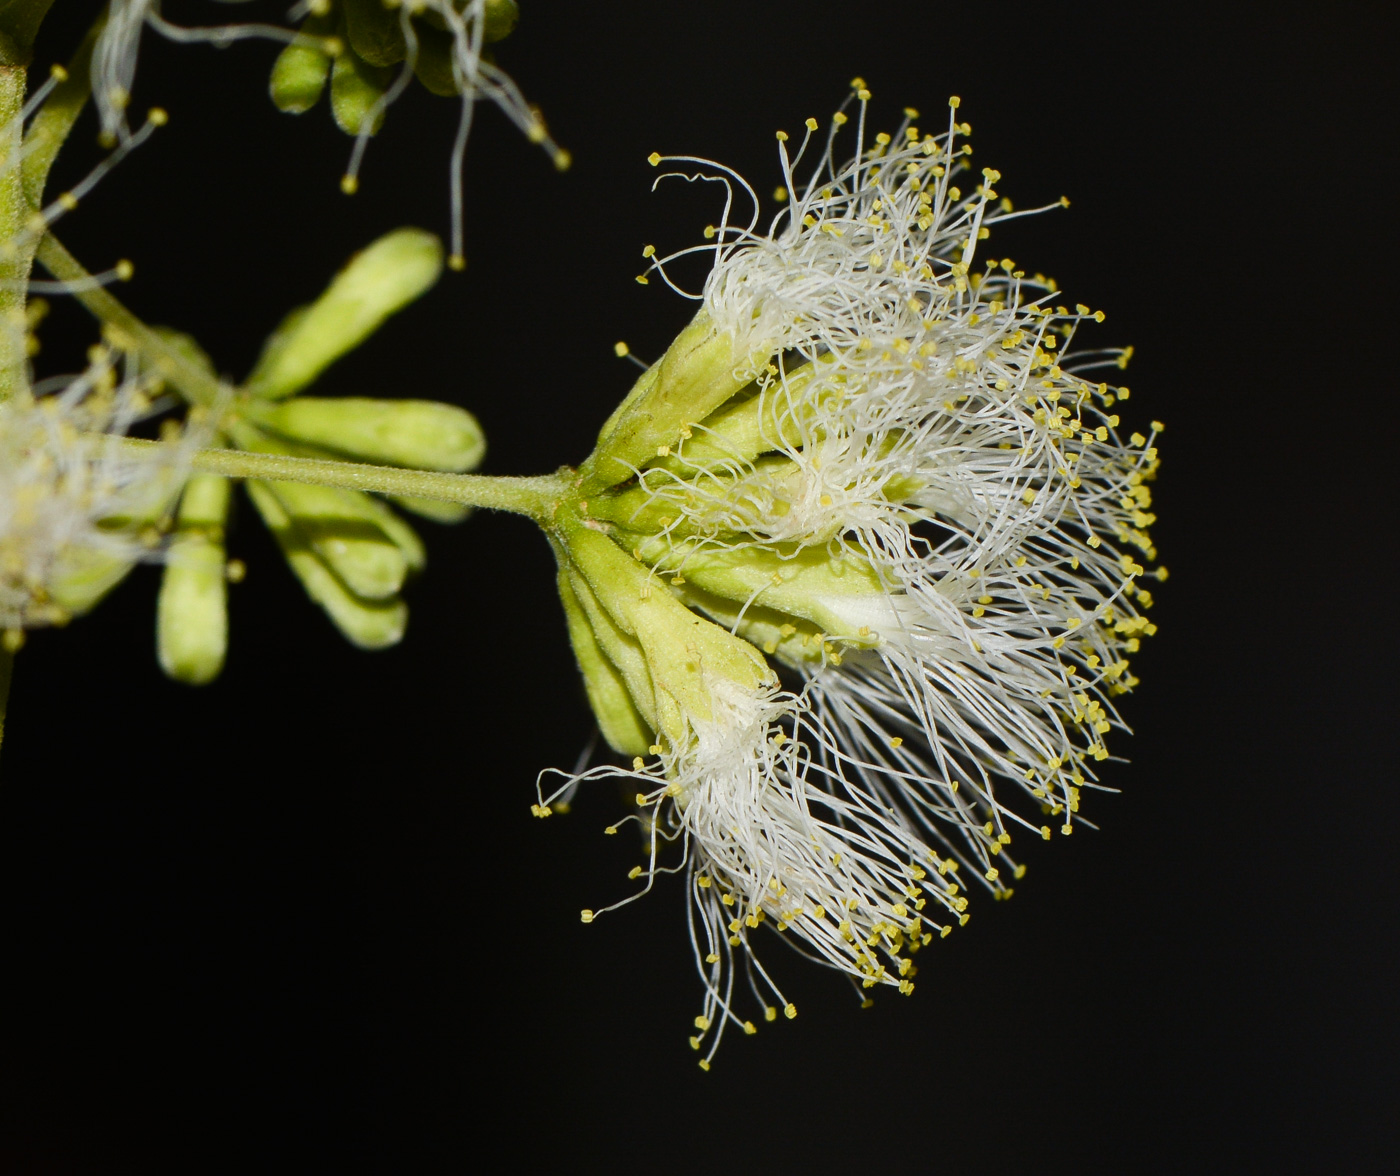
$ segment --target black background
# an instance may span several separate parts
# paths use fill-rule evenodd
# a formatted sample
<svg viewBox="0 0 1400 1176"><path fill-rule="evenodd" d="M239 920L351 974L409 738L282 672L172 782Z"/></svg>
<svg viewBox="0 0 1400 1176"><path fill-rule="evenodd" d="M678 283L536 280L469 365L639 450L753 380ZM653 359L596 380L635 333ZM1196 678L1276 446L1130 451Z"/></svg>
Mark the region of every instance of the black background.
<svg viewBox="0 0 1400 1176"><path fill-rule="evenodd" d="M164 681L152 655L156 568L140 569L88 620L34 637L19 658L0 788L0 1174L307 1169L431 1173L564 1169L687 1172L1397 1171L1394 694L1381 688L1394 659L1394 402L1395 31L1386 5L992 5L753 2L562 4L523 0L524 19L500 56L577 161L567 175L483 106L468 156L469 263L323 379L323 391L451 399L477 413L490 438L489 473L537 473L577 460L634 374L611 344L654 358L690 312L661 285L636 286L642 244L687 245L715 215L714 191L649 190L652 149L723 159L768 193L777 181L773 131L834 110L855 72L870 82L880 125L914 103L934 125L957 93L978 154L1019 205L1074 200L990 243L1109 315L1098 340L1136 345L1125 425L1165 419L1158 542L1170 570L1127 717L1137 730L1089 813L1103 828L1035 850L1026 882L922 960L918 993L860 1010L844 982L772 947L767 953L802 1014L725 1045L708 1075L685 1044L698 999L676 885L589 927L577 915L625 894L636 845L600 832L622 809L611 786L584 793L569 817L530 818L535 771L572 763L591 731L540 537L521 519L488 516L430 533L430 572L409 590L413 621L402 647L374 655L352 652L302 595L245 502L230 547L250 568L232 596L233 649L221 681L198 692ZM350 147L323 107L298 119L276 113L264 93L271 46L178 47L146 39L136 101L167 106L172 120L64 223L61 236L94 270L130 256L138 277L119 292L140 315L194 332L228 375L241 377L284 310L313 296L352 250L400 223L444 230L453 105L415 90L389 116L351 200L337 190ZM93 330L74 306L55 309L40 372L71 369ZM71 53L90 7L60 0L38 47L41 66ZM70 183L98 157L88 113L54 179ZM187 1L166 14L196 24L248 13Z"/></svg>

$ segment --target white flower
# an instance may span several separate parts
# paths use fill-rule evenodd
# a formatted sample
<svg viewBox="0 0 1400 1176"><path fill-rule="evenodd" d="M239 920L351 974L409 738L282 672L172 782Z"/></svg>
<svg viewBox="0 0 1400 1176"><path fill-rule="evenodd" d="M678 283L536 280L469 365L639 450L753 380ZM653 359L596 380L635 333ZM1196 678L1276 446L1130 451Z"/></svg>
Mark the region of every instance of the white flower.
<svg viewBox="0 0 1400 1176"><path fill-rule="evenodd" d="M142 557L155 551L160 537L155 525L169 508L182 485L190 450L198 443L198 430L159 446L155 453L134 453L123 444L122 433L150 407L140 379L117 381L111 354L98 347L89 370L51 394L34 399L25 392L0 405L0 627L11 633L35 626L61 624L91 608Z"/></svg>
<svg viewBox="0 0 1400 1176"><path fill-rule="evenodd" d="M913 992L911 955L964 916L955 862L941 858L871 790L830 770L830 756L841 735L813 710L808 697L785 692L754 647L696 616L597 530L567 527L560 547L561 589L581 665L593 668L588 680L596 709L610 666L657 742L644 749L655 761L636 755L631 772L607 766L574 775L534 808L546 817L585 779L622 775L638 782L637 806L649 859L630 873L649 890L656 875L685 870L691 897L691 941L707 994L691 1045L699 1050L713 1027L703 1065L707 1068L729 1022L752 1034L756 1027L736 1010L734 986L739 961L767 1018L797 1013L749 949L750 934L766 922L786 934L804 954L844 971L869 988L883 982ZM681 864L660 861L663 842L680 842ZM604 727L618 743L616 724ZM939 905L924 914L928 896Z"/></svg>
<svg viewBox="0 0 1400 1176"><path fill-rule="evenodd" d="M867 137L862 83L854 157L837 164L838 113L816 165L798 182L816 123L794 159L780 146L788 203L765 233L720 223L698 317L608 424L583 473L587 515L683 602L792 670L795 689L735 696L717 680L708 686L725 721L690 725L687 739L652 748L660 763L633 769L667 783L644 797L653 827L684 841L699 925L692 924L709 994L703 1022L732 1018L730 954L765 919L796 937L804 951L870 985L910 985L909 949L967 919L959 867L1002 898L1025 869L1010 856L1013 836L1070 833L1117 716L1111 697L1134 685L1127 658L1152 631L1139 559L1154 560L1148 485L1159 464L1151 435L1121 441L1113 408L1129 391L1084 379L1088 369L1125 363L1127 351L1073 353L1076 330L1102 314L1055 305L1053 281L1028 277L1009 259L977 261L978 242L1013 213L991 169L964 195L966 125L920 135L911 110L895 133ZM665 278L675 256L652 262Z"/></svg>

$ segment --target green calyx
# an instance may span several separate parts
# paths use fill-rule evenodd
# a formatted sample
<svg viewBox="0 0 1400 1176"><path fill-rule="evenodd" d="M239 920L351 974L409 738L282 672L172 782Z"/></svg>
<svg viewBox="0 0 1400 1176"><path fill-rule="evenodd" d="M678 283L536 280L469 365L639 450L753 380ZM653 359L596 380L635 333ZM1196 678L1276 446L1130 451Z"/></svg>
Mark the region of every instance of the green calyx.
<svg viewBox="0 0 1400 1176"><path fill-rule="evenodd" d="M759 650L690 610L606 535L580 522L568 522L555 533L562 578L573 598L565 602L575 649L592 701L601 699L600 725L613 747L636 754L642 722L673 748L685 746L692 724L712 721L714 683L720 678L751 694L775 678ZM621 704L623 687L632 711ZM582 634L580 617L593 640Z"/></svg>
<svg viewBox="0 0 1400 1176"><path fill-rule="evenodd" d="M804 544L770 542L742 531L742 513L726 515L730 495L765 517L781 516L800 489L804 472L794 454L823 442L830 398L849 394L839 380L812 385L826 359L783 370L783 357L744 354L701 313L677 338L661 359L647 370L603 427L596 449L577 471L570 497L555 510L551 532L560 566L559 583L573 646L600 729L615 751L635 756L680 748L697 727L712 720L714 691L724 683L749 694L776 681L767 659L808 671L875 647L900 624L897 593L855 541L832 534Z"/></svg>
<svg viewBox="0 0 1400 1176"><path fill-rule="evenodd" d="M731 336L718 331L703 312L685 328L660 359L640 377L627 397L603 426L596 449L580 469L582 493L596 493L627 481L649 462L678 448L691 429L752 382L754 374L750 357L737 353Z"/></svg>

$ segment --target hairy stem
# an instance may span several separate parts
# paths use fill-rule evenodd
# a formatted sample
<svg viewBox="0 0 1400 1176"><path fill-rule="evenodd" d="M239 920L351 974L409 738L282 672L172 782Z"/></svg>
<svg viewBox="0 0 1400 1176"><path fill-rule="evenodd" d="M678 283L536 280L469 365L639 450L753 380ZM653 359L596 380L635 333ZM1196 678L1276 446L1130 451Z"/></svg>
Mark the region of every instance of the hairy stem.
<svg viewBox="0 0 1400 1176"><path fill-rule="evenodd" d="M193 403L208 406L218 404L228 393L227 386L189 360L143 323L103 287L78 289L73 296L105 325L118 345L138 351L150 361L161 376ZM50 233L39 243L35 258L48 272L61 281L77 282L91 279L91 275Z"/></svg>
<svg viewBox="0 0 1400 1176"><path fill-rule="evenodd" d="M506 477L432 472L341 461L244 452L228 449L203 449L195 452L189 463L193 470L231 477L314 484L385 494L432 499L525 515L546 526L552 519L557 506L573 485L572 470L538 477ZM156 451L158 443L126 438L127 448Z"/></svg>

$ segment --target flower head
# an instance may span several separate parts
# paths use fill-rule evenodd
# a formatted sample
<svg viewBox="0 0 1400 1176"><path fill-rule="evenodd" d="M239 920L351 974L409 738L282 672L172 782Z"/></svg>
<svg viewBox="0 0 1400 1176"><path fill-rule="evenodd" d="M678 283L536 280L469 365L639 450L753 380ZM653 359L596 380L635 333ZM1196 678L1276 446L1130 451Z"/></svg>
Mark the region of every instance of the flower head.
<svg viewBox="0 0 1400 1176"><path fill-rule="evenodd" d="M792 689L726 693L724 728L666 748L649 772L677 791L651 793L653 823L685 841L709 1000L704 1020L732 1015L723 961L765 919L864 984L912 988L908 952L967 919L959 867L1002 898L1025 869L1010 857L1013 835L1070 833L1117 716L1112 699L1135 683L1127 664L1150 624L1142 561L1154 559L1148 486L1159 465L1152 435L1120 439L1114 407L1129 391L1085 378L1093 368L1125 364L1127 351L1076 351L1076 333L1102 314L1055 305L1055 283L977 251L995 224L1020 214L995 192L996 171L967 179L966 124L922 135L911 110L894 133L868 136L863 82L852 158L836 162L840 112L817 151L814 119L795 157L779 134L786 204L766 231L720 223L698 316L607 424L581 479L589 517L684 606L787 667ZM677 254L651 263L665 279Z"/></svg>
<svg viewBox="0 0 1400 1176"><path fill-rule="evenodd" d="M155 551L161 538L157 525L180 491L190 451L200 442L199 428L161 444L155 453L133 451L124 445L122 434L149 409L148 382L138 375L119 380L114 353L98 346L87 372L55 391L32 400L27 393L0 404L0 628L16 633L30 627L62 623L89 610L143 557Z"/></svg>

